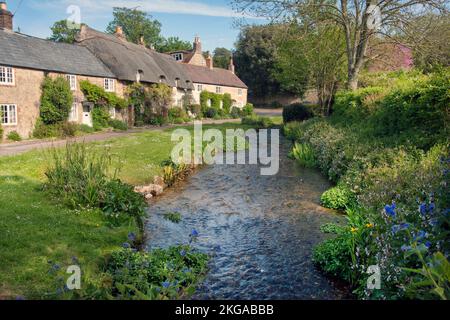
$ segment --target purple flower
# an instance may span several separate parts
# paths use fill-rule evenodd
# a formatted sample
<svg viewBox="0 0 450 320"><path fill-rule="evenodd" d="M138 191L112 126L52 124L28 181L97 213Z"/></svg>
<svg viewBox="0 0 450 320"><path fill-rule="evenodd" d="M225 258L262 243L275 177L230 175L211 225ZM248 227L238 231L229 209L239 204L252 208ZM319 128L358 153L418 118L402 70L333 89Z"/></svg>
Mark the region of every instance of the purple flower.
<svg viewBox="0 0 450 320"><path fill-rule="evenodd" d="M130 248L130 244L128 242L124 242L126 243L123 243L122 247L125 249L129 249Z"/></svg>
<svg viewBox="0 0 450 320"><path fill-rule="evenodd" d="M402 245L401 248L402 251L404 252L408 251L412 249L411 246L407 245Z"/></svg>
<svg viewBox="0 0 450 320"><path fill-rule="evenodd" d="M128 234L128 240L133 241L137 240L136 239L136 235L135 234L131 232L131 233Z"/></svg>

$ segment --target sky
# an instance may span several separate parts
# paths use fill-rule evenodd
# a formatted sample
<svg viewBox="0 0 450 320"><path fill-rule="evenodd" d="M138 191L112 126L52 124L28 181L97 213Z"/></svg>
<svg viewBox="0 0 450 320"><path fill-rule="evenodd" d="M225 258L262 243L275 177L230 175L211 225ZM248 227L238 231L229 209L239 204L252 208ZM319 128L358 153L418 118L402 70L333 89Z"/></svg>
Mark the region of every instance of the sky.
<svg viewBox="0 0 450 320"><path fill-rule="evenodd" d="M104 31L107 25L112 19L112 7L121 7L138 8L150 14L155 19L162 23L162 35L166 37L177 36L184 40L192 41L196 35L200 36L203 45L203 49L212 51L217 47L233 48L239 32L236 22L244 19L245 23L251 24L255 23L260 24L263 20L241 15L233 10L229 0L6 0L9 10L15 14L14 21L14 29L19 28L22 33L43 38L49 37L51 33L50 27L56 21L69 18L76 10L68 13L72 5L79 6L81 21L98 30Z"/></svg>

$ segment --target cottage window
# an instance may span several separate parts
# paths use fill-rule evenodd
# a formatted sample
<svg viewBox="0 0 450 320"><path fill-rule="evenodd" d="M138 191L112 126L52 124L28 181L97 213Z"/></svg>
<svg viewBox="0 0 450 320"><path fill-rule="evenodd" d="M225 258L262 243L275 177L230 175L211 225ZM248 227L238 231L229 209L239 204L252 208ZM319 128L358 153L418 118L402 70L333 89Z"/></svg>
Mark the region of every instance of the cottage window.
<svg viewBox="0 0 450 320"><path fill-rule="evenodd" d="M177 53L173 54L174 59L177 61L182 61L183 59L183 54L181 53Z"/></svg>
<svg viewBox="0 0 450 320"><path fill-rule="evenodd" d="M69 115L69 121L72 122L77 122L78 120L78 106L76 102L75 101L72 105Z"/></svg>
<svg viewBox="0 0 450 320"><path fill-rule="evenodd" d="M114 92L115 90L115 81L114 79L106 78L104 80L104 87L105 91L110 92Z"/></svg>
<svg viewBox="0 0 450 320"><path fill-rule="evenodd" d="M1 124L6 125L16 125L17 123L17 106L13 104L1 104L0 106Z"/></svg>
<svg viewBox="0 0 450 320"><path fill-rule="evenodd" d="M242 89L238 89L238 96L242 96L243 92Z"/></svg>
<svg viewBox="0 0 450 320"><path fill-rule="evenodd" d="M66 78L68 81L70 85L70 89L73 91L76 91L77 89L77 79L75 75L67 75Z"/></svg>
<svg viewBox="0 0 450 320"><path fill-rule="evenodd" d="M9 67L1 67L0 65L0 84L7 85L14 85L14 73L13 68Z"/></svg>
<svg viewBox="0 0 450 320"><path fill-rule="evenodd" d="M199 91L199 92L203 91L203 87L200 83L198 86L197 84L197 91Z"/></svg>
<svg viewBox="0 0 450 320"><path fill-rule="evenodd" d="M222 87L218 86L216 88L216 92L217 94L221 94L222 92Z"/></svg>
<svg viewBox="0 0 450 320"><path fill-rule="evenodd" d="M116 117L116 108L112 107L109 109L110 118L111 117L113 119L117 118Z"/></svg>

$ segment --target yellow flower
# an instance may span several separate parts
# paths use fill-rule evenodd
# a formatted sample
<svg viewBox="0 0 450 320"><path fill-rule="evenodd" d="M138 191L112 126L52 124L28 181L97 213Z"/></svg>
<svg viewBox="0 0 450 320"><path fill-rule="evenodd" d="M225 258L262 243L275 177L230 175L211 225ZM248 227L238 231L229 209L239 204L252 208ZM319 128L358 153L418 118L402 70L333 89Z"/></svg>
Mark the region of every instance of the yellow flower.
<svg viewBox="0 0 450 320"><path fill-rule="evenodd" d="M369 228L373 228L375 226L371 223L369 223L365 225L367 226L365 227Z"/></svg>
<svg viewBox="0 0 450 320"><path fill-rule="evenodd" d="M356 228L352 227L351 230L352 233L356 233L358 230L358 228Z"/></svg>

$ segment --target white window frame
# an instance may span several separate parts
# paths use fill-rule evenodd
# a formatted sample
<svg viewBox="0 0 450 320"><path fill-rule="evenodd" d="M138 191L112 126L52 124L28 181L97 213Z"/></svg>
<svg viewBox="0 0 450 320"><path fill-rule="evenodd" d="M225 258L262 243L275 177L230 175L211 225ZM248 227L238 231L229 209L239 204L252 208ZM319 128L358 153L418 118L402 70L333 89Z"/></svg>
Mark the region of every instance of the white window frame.
<svg viewBox="0 0 450 320"><path fill-rule="evenodd" d="M4 103L0 104L0 114L1 112L0 124L4 126L16 126L17 124L17 117L18 119L17 110L17 105L15 104L2 104ZM12 112L14 115L13 121L11 121L10 117ZM6 115L6 121L8 122L3 122L5 121L5 117ZM6 114L5 111L5 106L6 108Z"/></svg>
<svg viewBox="0 0 450 320"><path fill-rule="evenodd" d="M178 61L183 61L183 53L175 53L172 55L175 60Z"/></svg>
<svg viewBox="0 0 450 320"><path fill-rule="evenodd" d="M197 87L197 91L202 92L203 90L203 85L202 84L198 84Z"/></svg>
<svg viewBox="0 0 450 320"><path fill-rule="evenodd" d="M13 67L0 66L0 85L14 86L15 84L15 71Z"/></svg>
<svg viewBox="0 0 450 320"><path fill-rule="evenodd" d="M104 88L106 92L115 92L115 79L107 78L105 78L104 81Z"/></svg>
<svg viewBox="0 0 450 320"><path fill-rule="evenodd" d="M243 90L239 88L238 91L238 96L242 96L243 94Z"/></svg>
<svg viewBox="0 0 450 320"><path fill-rule="evenodd" d="M75 75L66 75L66 79L68 80L70 87L71 91L76 91L77 89L77 76Z"/></svg>
<svg viewBox="0 0 450 320"><path fill-rule="evenodd" d="M69 115L69 117L68 121L71 122L78 122L78 104L77 102L73 102Z"/></svg>
<svg viewBox="0 0 450 320"><path fill-rule="evenodd" d="M222 94L222 87L220 86L216 86L216 94Z"/></svg>

